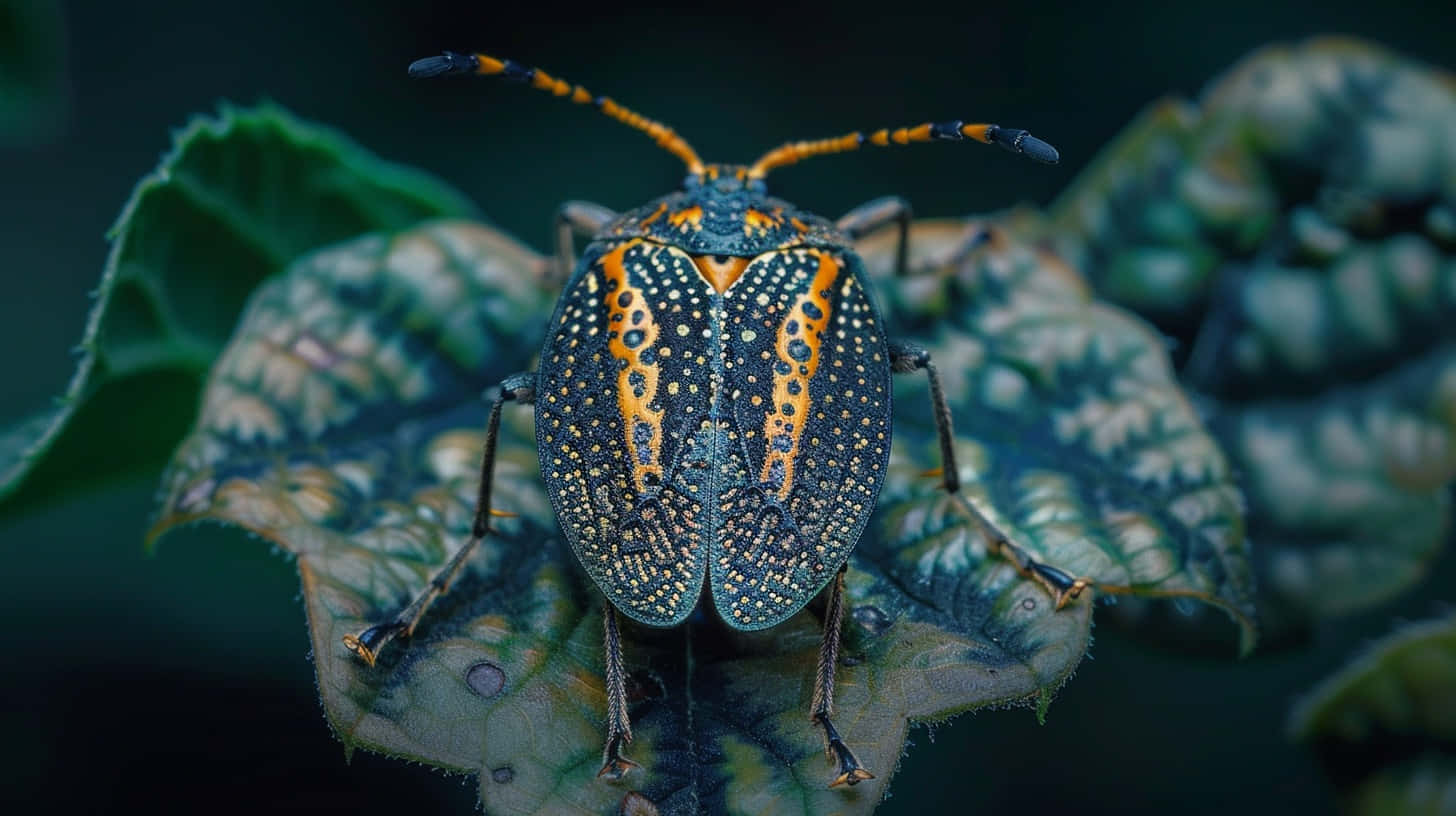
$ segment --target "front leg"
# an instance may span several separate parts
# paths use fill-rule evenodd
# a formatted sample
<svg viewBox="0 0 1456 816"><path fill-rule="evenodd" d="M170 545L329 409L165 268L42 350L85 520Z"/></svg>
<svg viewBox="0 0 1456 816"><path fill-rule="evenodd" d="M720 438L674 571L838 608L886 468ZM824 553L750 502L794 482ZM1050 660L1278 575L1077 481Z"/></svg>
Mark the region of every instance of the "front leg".
<svg viewBox="0 0 1456 816"><path fill-rule="evenodd" d="M534 403L536 376L535 372L511 375L503 380L493 397L487 425L475 511L470 538L435 574L413 601L388 622L369 627L357 635L345 635L342 640L345 646L368 665L373 666L381 649L396 637L411 636L432 603L445 592L490 530L490 516L510 515L491 507L491 490L501 415L505 402L512 401L525 405Z"/></svg>
<svg viewBox="0 0 1456 816"><path fill-rule="evenodd" d="M896 196L887 196L860 205L836 221L836 228L843 232L852 240L856 240L890 223L895 223L898 228L894 274L896 278L902 277L907 273L909 229L913 215L910 204L906 199Z"/></svg>
<svg viewBox="0 0 1456 816"><path fill-rule="evenodd" d="M618 214L601 205L582 201L567 201L560 206L555 217L555 272L558 284L564 284L569 278L574 265L574 244L576 235L594 237L619 216Z"/></svg>

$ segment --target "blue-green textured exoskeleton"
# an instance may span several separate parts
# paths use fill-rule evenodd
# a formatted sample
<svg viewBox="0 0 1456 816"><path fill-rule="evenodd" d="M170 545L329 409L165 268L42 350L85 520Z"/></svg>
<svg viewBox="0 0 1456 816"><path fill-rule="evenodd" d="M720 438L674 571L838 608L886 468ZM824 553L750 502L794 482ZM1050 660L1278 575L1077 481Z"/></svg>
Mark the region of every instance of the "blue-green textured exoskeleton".
<svg viewBox="0 0 1456 816"><path fill-rule="evenodd" d="M829 587L810 713L837 768L831 787L871 778L831 723L847 560L874 509L888 464L892 431L892 373L923 371L928 374L942 453L940 474L946 491L960 488L953 459L950 415L930 353L911 343L890 341L853 241L879 227L898 226L897 274L905 266L911 209L900 197L878 199L833 222L767 195L764 179L770 170L814 156L874 146L969 138L1054 164L1056 150L1022 130L952 121L782 145L749 165L706 165L674 130L536 69L486 55L446 53L409 66L417 78L456 74L498 75L590 106L648 135L688 166L685 187L620 216L594 204L567 203L557 216L557 267L565 285L546 329L537 372L508 376L492 399L473 533L418 597L392 620L345 639L347 647L370 664L387 641L410 633L490 530L490 489L500 415L505 402L533 404L541 475L561 529L587 574L604 595L606 737L601 778L618 779L637 765L621 753L631 737L618 611L643 624L668 627L683 622L705 596L722 621L737 629L758 630L779 624ZM1066 603L1088 583L1023 557L1012 560ZM592 236L579 262L573 261L575 235Z"/></svg>

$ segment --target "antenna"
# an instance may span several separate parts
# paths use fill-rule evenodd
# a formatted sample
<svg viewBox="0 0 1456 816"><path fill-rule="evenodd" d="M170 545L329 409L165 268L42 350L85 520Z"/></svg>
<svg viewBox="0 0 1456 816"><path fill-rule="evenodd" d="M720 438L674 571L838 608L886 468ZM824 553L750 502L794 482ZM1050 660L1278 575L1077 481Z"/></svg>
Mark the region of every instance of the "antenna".
<svg viewBox="0 0 1456 816"><path fill-rule="evenodd" d="M867 136L859 131L823 140L790 142L773 149L759 158L748 170L749 179L762 179L772 170L815 156L856 150L867 142L880 147L938 140L959 141L968 138L987 144L994 144L1042 163L1055 164L1060 159L1057 150L1049 144L1031 135L1025 130L1004 128L994 124L966 124L957 120L940 123L926 123L914 127L878 130Z"/></svg>
<svg viewBox="0 0 1456 816"><path fill-rule="evenodd" d="M604 96L594 96L581 86L556 78L537 68L527 68L507 59L500 59L482 54L464 54L446 51L440 56L423 58L412 63L408 70L410 76L416 78L431 78L439 76L468 74L490 76L497 75L511 81L526 83L539 90L547 91L558 97L570 95L571 101L580 104L592 104L604 114L646 134L686 164L690 174L701 176L704 171L703 163L691 146L671 128L642 116Z"/></svg>

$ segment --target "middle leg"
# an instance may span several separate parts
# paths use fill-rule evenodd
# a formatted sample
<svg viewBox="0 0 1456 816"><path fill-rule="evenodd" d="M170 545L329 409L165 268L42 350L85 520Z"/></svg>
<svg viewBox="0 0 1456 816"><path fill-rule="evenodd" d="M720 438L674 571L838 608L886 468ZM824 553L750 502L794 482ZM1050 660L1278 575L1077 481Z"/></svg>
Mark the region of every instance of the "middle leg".
<svg viewBox="0 0 1456 816"><path fill-rule="evenodd" d="M1087 578L1074 576L1056 567L1040 562L1016 544L968 501L963 501L985 538L992 553L1010 562L1020 574L1035 581L1052 596L1057 610L1078 596L1094 582ZM929 380L933 410L941 452L941 474L943 486L949 494L958 492L960 485L954 450L954 438L951 415L941 382L928 350L916 344L904 341L893 341L891 345L891 368L896 374L924 370Z"/></svg>

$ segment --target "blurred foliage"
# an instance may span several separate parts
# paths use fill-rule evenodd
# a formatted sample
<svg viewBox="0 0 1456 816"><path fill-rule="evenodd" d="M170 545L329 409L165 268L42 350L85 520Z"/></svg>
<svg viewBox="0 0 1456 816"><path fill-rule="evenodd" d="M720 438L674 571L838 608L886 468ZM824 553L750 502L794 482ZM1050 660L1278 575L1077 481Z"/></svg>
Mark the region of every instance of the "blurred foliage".
<svg viewBox="0 0 1456 816"><path fill-rule="evenodd" d="M231 332L245 299L258 283L307 250L370 230L400 228L431 216L470 214L474 209L457 193L426 175L382 162L329 130L300 122L274 106L244 112L225 107L217 118L197 118L175 136L173 148L138 186L110 234L112 245L79 350L80 361L65 396L0 434L0 513L109 482L125 474L152 474L160 469L195 415L195 401L206 372Z"/></svg>
<svg viewBox="0 0 1456 816"><path fill-rule="evenodd" d="M958 440L965 490L951 497L921 473L936 454L928 415L899 431L882 509L851 564L849 629L836 697L841 729L878 778L848 790L827 790L832 773L807 714L821 625L814 610L761 634L735 633L705 618L676 630L627 630L636 738L629 754L647 769L625 780L663 813L868 811L878 802L901 754L908 724L994 703L1035 702L1041 711L1088 648L1091 604L1087 597L1057 612L1045 591L987 552L980 518L989 517L1030 553L1093 576L1111 590L1203 598L1228 608L1247 625L1247 579L1234 492L1222 457L1178 392L1157 339L1118 313L1091 303L1079 279L1053 258L997 235L990 246L967 254L982 226L917 225L918 246L931 249L900 309L953 311L926 339L945 360L952 402L967 416ZM157 532L204 518L237 523L297 555L326 712L345 743L481 774L481 798L489 813L610 812L625 790L597 781L604 714L599 601L561 540L539 480L530 412L507 413L495 481L498 506L518 514L483 544L470 572L431 611L414 637L367 668L344 648L341 639L391 615L411 599L468 533L483 435L480 390L529 365L548 301L544 259L494 230L462 222L439 222L387 237L371 236L310 255L259 289L208 382L198 426L183 444L163 488L167 498ZM882 242L864 248L873 267L885 267L891 248Z"/></svg>
<svg viewBox="0 0 1456 816"><path fill-rule="evenodd" d="M1450 813L1456 806L1456 613L1442 618L1406 626L1381 640L1299 702L1291 716L1289 729L1293 738L1314 750L1341 791L1350 813L1386 816Z"/></svg>
<svg viewBox="0 0 1456 816"><path fill-rule="evenodd" d="M33 0L0 0L0 147L10 148L40 144L53 136L65 123L68 105L64 76L65 41L60 4Z"/></svg>
<svg viewBox="0 0 1456 816"><path fill-rule="evenodd" d="M1249 504L1248 527L1258 576L1260 624L1273 640L1291 638L1323 619L1363 609L1398 594L1424 574L1450 529L1450 483L1456 475L1456 218L1456 83L1444 74L1355 41L1323 39L1292 47L1266 47L1209 87L1200 104L1165 101L1150 108L1056 201L1044 234L1068 260L1088 274L1099 294L1139 311L1175 340L1180 380L1195 394L1232 461Z"/></svg>

